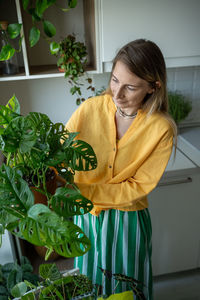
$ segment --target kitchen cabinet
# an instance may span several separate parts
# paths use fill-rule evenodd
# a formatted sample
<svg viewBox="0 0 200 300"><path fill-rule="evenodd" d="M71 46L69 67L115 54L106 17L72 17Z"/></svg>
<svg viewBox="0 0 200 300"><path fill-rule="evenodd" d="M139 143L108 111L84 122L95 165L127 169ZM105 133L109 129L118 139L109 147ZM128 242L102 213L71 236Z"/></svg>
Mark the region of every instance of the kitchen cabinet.
<svg viewBox="0 0 200 300"><path fill-rule="evenodd" d="M200 17L200 0L175 0L126 0L125 2L120 0L101 0L102 40L102 59L105 71L110 71L111 67L111 62L118 50L126 43L139 38L146 38L151 40L158 44L162 51L166 61L167 67L176 67L200 65L200 41L199 37Z"/></svg>
<svg viewBox="0 0 200 300"><path fill-rule="evenodd" d="M59 72L56 64L57 58L49 53L49 44L41 37L39 42L32 48L30 48L28 38L29 30L32 25L31 17L26 13L24 11L22 7L22 1L18 0L7 0L0 2L0 19L6 20L10 23L18 22L23 24L24 36L22 43L22 51L19 55L20 67L20 73L13 76L0 76L0 81L31 79L39 78L62 77L65 75ZM75 34L77 40L86 43L88 54L88 59L87 70L92 73L99 72L101 67L98 57L99 53L98 30L98 17L97 13L98 9L98 4L96 0L79 0L76 7L67 12L63 12L54 5L47 10L45 17L55 25L57 32L53 40L59 41L69 34ZM65 1L59 1L60 6L66 5ZM42 33L43 29L39 27Z"/></svg>
<svg viewBox="0 0 200 300"><path fill-rule="evenodd" d="M200 267L200 237L199 233L200 223L199 213L200 209L200 203L199 199L200 191L200 169L192 162L177 148L177 155L174 165L173 162L173 154L172 156L165 173L157 188L151 192L148 198L149 200L149 208L152 221L152 228L153 232L152 239L152 246L153 250L152 255L153 274L154 276L186 270L192 269Z"/></svg>

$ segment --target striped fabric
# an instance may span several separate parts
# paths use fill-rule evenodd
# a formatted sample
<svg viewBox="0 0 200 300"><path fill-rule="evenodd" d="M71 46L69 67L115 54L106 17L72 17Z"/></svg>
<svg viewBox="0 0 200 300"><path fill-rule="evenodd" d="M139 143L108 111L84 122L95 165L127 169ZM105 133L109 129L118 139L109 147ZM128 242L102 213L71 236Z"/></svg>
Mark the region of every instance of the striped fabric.
<svg viewBox="0 0 200 300"><path fill-rule="evenodd" d="M113 292L118 293L129 289L125 283L118 283L116 290L115 287L117 282L114 279L110 280L105 278L98 267L111 271L113 273L120 273L135 278L143 283L143 292L147 300L152 300L152 280L151 257L151 222L148 209L128 212L111 209L113 210L102 211L98 217L88 214L81 216L75 216L74 221L85 233L90 239L92 246L90 250L83 256L75 258L75 267L79 268L81 273L86 275L94 282L104 286L103 293L110 296ZM133 299L139 300L138 296Z"/></svg>

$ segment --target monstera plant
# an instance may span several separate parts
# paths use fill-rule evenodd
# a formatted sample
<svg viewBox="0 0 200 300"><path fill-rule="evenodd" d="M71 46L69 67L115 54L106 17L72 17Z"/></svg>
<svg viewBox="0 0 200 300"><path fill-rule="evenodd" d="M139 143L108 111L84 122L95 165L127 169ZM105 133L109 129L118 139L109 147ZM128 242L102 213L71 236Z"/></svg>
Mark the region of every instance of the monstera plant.
<svg viewBox="0 0 200 300"><path fill-rule="evenodd" d="M0 168L0 234L3 234L6 229L16 236L26 240L34 245L43 246L47 248L45 259L54 251L60 255L66 257L73 257L82 255L88 251L90 247L90 241L82 230L71 221L71 216L88 213L92 209L92 205L91 201L82 196L78 188L73 182L73 177L76 170L81 171L90 171L97 167L97 162L95 154L91 146L85 142L77 139L78 133L71 133L67 131L62 123L53 123L46 114L31 112L25 116L20 115L20 104L14 95L5 106L0 105L0 149L5 157L5 161ZM60 176L65 184L57 188L53 194L48 191L47 185L48 177ZM46 196L46 204L39 203L35 203L34 196L34 190ZM51 171L53 166L55 171Z"/></svg>

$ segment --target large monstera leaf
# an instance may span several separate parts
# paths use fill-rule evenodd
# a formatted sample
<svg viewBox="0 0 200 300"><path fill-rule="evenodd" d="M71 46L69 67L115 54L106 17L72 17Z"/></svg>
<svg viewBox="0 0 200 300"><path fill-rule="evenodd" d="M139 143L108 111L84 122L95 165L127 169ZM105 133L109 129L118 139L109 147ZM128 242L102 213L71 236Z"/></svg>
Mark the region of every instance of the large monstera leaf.
<svg viewBox="0 0 200 300"><path fill-rule="evenodd" d="M14 168L10 168L10 167L3 164L0 169L0 209L3 209L7 211L11 214L17 217L24 217L29 208L34 204L34 198L32 193L28 185L21 177L16 171Z"/></svg>
<svg viewBox="0 0 200 300"><path fill-rule="evenodd" d="M2 141L1 142L1 150L12 153L17 151L19 148L19 150L22 154L28 152L32 148L36 141L36 134L35 130L31 126L30 120L21 116L19 116L10 121L10 122L6 129L4 131L1 137Z"/></svg>
<svg viewBox="0 0 200 300"><path fill-rule="evenodd" d="M93 149L89 144L84 141L80 140L74 140L70 145L65 147L65 158L64 162L66 162L72 169L80 171L87 171L95 169L97 166L97 159Z"/></svg>
<svg viewBox="0 0 200 300"><path fill-rule="evenodd" d="M3 164L0 169L0 230L0 237L3 233L5 229L7 229L12 232L18 228L18 223L21 218L25 218L28 210L34 203L34 197L27 184L15 170ZM19 232L18 236L21 236Z"/></svg>
<svg viewBox="0 0 200 300"><path fill-rule="evenodd" d="M54 211L58 213L60 215L66 218L70 216L80 215L88 213L93 207L93 205L91 201L86 198L82 195L81 194L79 190L65 187L60 187L62 188L57 188L56 192L53 196L51 200L51 204Z"/></svg>
<svg viewBox="0 0 200 300"><path fill-rule="evenodd" d="M19 227L20 231L25 239L31 243L40 246L45 246L50 249L54 249L59 255L66 257L73 257L82 255L88 251L90 247L90 241L86 236L81 229L72 222L63 220L57 214L51 210L46 206L42 204L36 204L28 210L27 218L20 220Z"/></svg>

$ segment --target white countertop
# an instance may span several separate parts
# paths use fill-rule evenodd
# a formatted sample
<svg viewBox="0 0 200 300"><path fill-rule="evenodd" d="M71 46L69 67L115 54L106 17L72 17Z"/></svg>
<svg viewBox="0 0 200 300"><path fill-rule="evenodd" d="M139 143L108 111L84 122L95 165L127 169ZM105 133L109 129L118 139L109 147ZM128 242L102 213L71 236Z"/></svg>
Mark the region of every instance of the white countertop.
<svg viewBox="0 0 200 300"><path fill-rule="evenodd" d="M165 171L174 171L186 169L196 168L195 164L188 158L177 148L176 151L176 155L174 160L174 148L172 154L169 161Z"/></svg>
<svg viewBox="0 0 200 300"><path fill-rule="evenodd" d="M176 156L174 161L174 149L166 169L167 173L169 171L175 171L189 169L196 168L200 167L200 127L195 127L191 128L185 128L180 130L181 133L178 136L177 143Z"/></svg>
<svg viewBox="0 0 200 300"><path fill-rule="evenodd" d="M189 128L181 129L181 133L178 137L178 148L193 162L196 166L200 167L200 127L197 127L193 128Z"/></svg>

